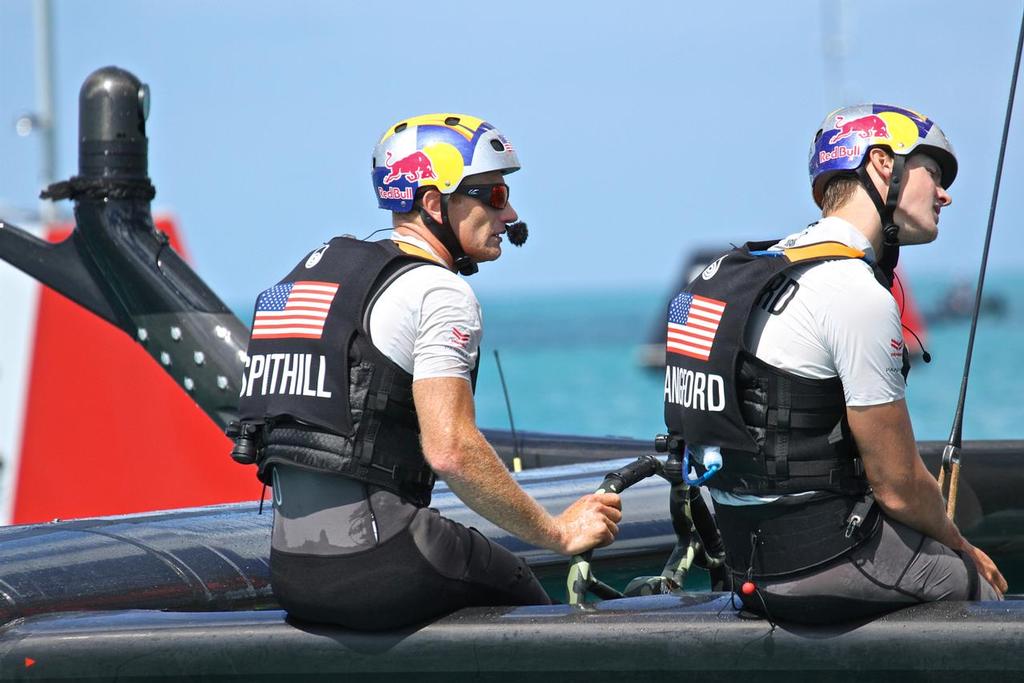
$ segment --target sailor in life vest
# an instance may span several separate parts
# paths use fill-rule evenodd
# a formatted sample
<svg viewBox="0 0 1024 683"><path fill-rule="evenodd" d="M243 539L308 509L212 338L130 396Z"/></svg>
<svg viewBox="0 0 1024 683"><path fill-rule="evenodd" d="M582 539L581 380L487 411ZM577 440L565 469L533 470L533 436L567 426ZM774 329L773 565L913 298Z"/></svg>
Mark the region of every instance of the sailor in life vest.
<svg viewBox="0 0 1024 683"><path fill-rule="evenodd" d="M821 623L871 616L909 604L946 599L996 599L1008 586L989 556L966 541L947 515L941 492L919 457L904 396L908 363L898 307L890 289L900 245L924 244L937 238L940 211L952 202L947 190L957 174L957 158L936 123L913 111L889 105L869 104L839 109L828 115L813 138L808 165L814 200L822 210L822 219L783 239L747 244L718 258L669 304L664 416L670 431L689 447L689 459L708 480L735 584L746 607L774 619Z"/></svg>
<svg viewBox="0 0 1024 683"><path fill-rule="evenodd" d="M504 234L516 245L526 240L526 230L510 203L506 175L521 168L515 150L507 138L488 122L467 115L440 113L405 119L386 129L373 153L372 187L380 207L393 213L390 238L371 242L338 236L302 257L290 274L258 296L241 395L239 432L253 440L260 479L273 487L274 514L270 576L275 596L292 617L368 630L394 628L435 618L465 606L549 604L549 598L525 562L474 530L445 518L428 507L435 478L439 476L468 507L525 542L568 555L611 543L618 530L621 502L616 494L587 495L553 517L518 485L475 424L473 392L482 333L481 309L471 287L460 277L501 256Z"/></svg>

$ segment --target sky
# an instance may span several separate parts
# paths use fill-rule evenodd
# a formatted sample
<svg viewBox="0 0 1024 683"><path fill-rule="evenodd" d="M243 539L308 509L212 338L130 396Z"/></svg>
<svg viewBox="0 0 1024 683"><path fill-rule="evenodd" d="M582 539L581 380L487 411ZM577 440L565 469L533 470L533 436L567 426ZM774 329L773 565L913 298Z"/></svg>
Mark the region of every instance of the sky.
<svg viewBox="0 0 1024 683"><path fill-rule="evenodd" d="M52 5L59 180L77 172L77 101L80 85L93 70L111 64L130 70L151 87L150 174L157 189L154 209L176 215L197 271L229 304L250 301L258 291L279 279L305 254L335 234L365 235L390 223L376 204L370 180L370 152L385 127L409 116L441 110L472 114L490 120L515 144L524 168L509 178L513 205L530 226L530 242L520 250L513 247L471 280L477 291L494 296L541 290L599 291L667 287L688 251L694 247L777 237L796 231L817 217L806 172L808 146L824 115L841 105L873 101L909 107L932 117L949 136L961 162L951 207L943 211L938 243L903 251L905 271L973 275L979 267L1022 8L1021 0L983 2L863 0L747 2L571 2L447 3L218 0L145 0L80 2L55 0ZM16 223L39 204L41 146L39 136L18 137L14 120L35 108L33 0L2 0L0 9L0 216ZM1019 103L1010 136L989 267L1022 271L1017 242L1024 204L1024 116Z"/></svg>

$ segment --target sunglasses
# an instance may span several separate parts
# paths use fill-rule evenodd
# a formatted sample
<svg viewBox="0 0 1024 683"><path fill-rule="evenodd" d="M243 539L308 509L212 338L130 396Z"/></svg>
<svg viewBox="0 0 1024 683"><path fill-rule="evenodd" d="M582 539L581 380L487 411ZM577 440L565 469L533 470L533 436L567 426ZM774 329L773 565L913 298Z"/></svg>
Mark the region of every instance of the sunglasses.
<svg viewBox="0 0 1024 683"><path fill-rule="evenodd" d="M509 200L509 187L503 183L496 183L492 184L472 185L460 185L453 193L465 195L481 201L493 208L499 210L503 210L508 206Z"/></svg>

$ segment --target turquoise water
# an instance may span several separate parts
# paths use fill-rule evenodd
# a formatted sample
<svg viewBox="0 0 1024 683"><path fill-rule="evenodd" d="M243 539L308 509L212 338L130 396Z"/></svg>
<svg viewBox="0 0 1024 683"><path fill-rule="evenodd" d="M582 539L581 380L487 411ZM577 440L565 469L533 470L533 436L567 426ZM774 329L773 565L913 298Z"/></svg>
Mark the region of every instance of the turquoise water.
<svg viewBox="0 0 1024 683"><path fill-rule="evenodd" d="M517 429L598 436L607 435L649 438L662 430L662 373L640 367L637 347L662 328L661 322L669 291L621 291L530 294L518 297L481 295L486 332L477 390L478 423L485 427L507 428L508 416L493 353L498 349L508 388ZM982 317L976 339L963 428L963 439L1024 438L1024 391L1015 374L1024 345L1024 274L997 273L987 276L985 296L1000 296L1008 303L1003 318ZM917 439L947 440L961 384L970 320L953 322L928 324L926 346L933 357L931 364L915 363L907 397ZM912 285L921 312L934 311L948 285L941 276L918 277Z"/></svg>
<svg viewBox="0 0 1024 683"><path fill-rule="evenodd" d="M477 421L481 427L508 428L509 421L493 351L499 350L517 429L594 436L612 435L647 439L664 430L662 415L662 372L640 367L638 347L657 334L663 335L663 315L670 293L666 290L652 289L535 293L516 296L481 293L485 333L476 397ZM987 276L985 295L1001 297L1007 303L1005 316L982 317L977 335L963 429L963 439L1024 439L1024 390L1016 375L1024 345L1024 272L998 272ZM947 440L960 388L970 320L927 324L926 346L934 358L930 364L916 362L909 383L907 398L917 439ZM915 277L912 289L922 313L935 310L949 285L947 277ZM236 302L235 309L246 322L251 318L251 302Z"/></svg>

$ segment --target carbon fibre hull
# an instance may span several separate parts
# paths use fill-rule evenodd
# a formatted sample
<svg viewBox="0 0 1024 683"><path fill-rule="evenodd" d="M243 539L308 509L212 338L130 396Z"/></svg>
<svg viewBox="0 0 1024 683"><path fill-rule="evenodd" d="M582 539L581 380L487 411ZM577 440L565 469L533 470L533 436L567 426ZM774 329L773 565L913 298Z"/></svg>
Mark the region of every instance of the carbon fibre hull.
<svg viewBox="0 0 1024 683"><path fill-rule="evenodd" d="M1024 639L1024 602L986 603L936 603L909 608L871 621L827 628L770 627L766 622L737 617L726 594L656 596L609 601L583 610L567 606L467 609L423 627L382 634L355 633L332 627L290 623L282 611L194 613L123 611L43 615L12 623L0 630L0 676L5 680L171 679L186 680L389 680L408 675L418 681L497 680L738 681L826 680L831 681L961 681L984 676L987 681L1020 680Z"/></svg>

